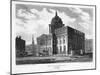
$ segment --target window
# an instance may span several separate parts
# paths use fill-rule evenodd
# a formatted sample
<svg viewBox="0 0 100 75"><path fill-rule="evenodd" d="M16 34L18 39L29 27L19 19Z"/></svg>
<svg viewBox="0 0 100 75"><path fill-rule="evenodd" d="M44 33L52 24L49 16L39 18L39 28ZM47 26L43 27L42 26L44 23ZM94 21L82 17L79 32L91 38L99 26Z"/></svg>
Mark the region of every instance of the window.
<svg viewBox="0 0 100 75"><path fill-rule="evenodd" d="M65 36L63 39L63 44L65 44Z"/></svg>
<svg viewBox="0 0 100 75"><path fill-rule="evenodd" d="M64 54L66 51L66 46L64 46Z"/></svg>
<svg viewBox="0 0 100 75"><path fill-rule="evenodd" d="M58 54L60 51L59 46L57 46Z"/></svg>
<svg viewBox="0 0 100 75"><path fill-rule="evenodd" d="M62 43L60 38L60 45Z"/></svg>
<svg viewBox="0 0 100 75"><path fill-rule="evenodd" d="M59 38L56 40L58 40L57 42L59 45Z"/></svg>
<svg viewBox="0 0 100 75"><path fill-rule="evenodd" d="M60 54L62 51L62 46L60 46Z"/></svg>

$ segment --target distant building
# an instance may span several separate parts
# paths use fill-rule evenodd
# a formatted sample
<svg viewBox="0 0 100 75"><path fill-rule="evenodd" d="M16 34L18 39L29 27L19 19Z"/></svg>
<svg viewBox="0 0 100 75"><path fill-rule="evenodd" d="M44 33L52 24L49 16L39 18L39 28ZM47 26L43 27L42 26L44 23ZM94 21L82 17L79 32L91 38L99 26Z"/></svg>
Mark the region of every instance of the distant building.
<svg viewBox="0 0 100 75"><path fill-rule="evenodd" d="M85 42L85 53L93 53L93 39L86 39Z"/></svg>
<svg viewBox="0 0 100 75"><path fill-rule="evenodd" d="M17 36L16 39L15 43L17 44L15 44L16 50L16 55L17 57L22 56L24 56L25 52L25 40L21 39L21 36Z"/></svg>
<svg viewBox="0 0 100 75"><path fill-rule="evenodd" d="M29 55L33 55L33 45L31 44L27 45L26 44L25 50L27 53L27 57Z"/></svg>
<svg viewBox="0 0 100 75"><path fill-rule="evenodd" d="M53 55L73 55L73 54L77 55L84 54L85 52L85 34L82 32L73 28L68 26L64 26L64 25L61 19L57 14L57 11L55 17L51 20L51 24L49 24L49 32L48 36L47 34L44 34L37 38L37 44L38 44L40 49L39 49L40 51L45 50L51 52L50 54Z"/></svg>
<svg viewBox="0 0 100 75"><path fill-rule="evenodd" d="M34 44L34 36L32 36L32 44L26 45L26 50L25 50L27 53L27 55L32 56L37 56L37 45Z"/></svg>

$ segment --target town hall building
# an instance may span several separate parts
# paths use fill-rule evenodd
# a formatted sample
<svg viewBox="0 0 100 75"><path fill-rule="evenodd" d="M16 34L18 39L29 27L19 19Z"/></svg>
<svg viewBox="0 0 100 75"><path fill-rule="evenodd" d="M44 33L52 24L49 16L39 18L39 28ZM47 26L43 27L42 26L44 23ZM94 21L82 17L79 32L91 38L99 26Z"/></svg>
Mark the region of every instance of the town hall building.
<svg viewBox="0 0 100 75"><path fill-rule="evenodd" d="M45 53L46 51L47 55L83 55L85 52L85 34L82 32L78 30L71 27L67 26L64 25L62 19L58 16L57 12L56 12L54 17L52 18L51 23L50 25L49 23L49 34L43 34L37 38L37 41L38 49L40 53Z"/></svg>

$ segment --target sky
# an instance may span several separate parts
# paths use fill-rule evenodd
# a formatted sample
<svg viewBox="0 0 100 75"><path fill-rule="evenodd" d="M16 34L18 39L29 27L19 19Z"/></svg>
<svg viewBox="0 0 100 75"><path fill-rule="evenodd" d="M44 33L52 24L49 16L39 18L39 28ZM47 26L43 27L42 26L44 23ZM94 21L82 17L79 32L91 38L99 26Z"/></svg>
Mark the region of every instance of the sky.
<svg viewBox="0 0 100 75"><path fill-rule="evenodd" d="M49 24L50 24L52 19L55 15L56 10L58 14L58 15L62 20L65 25L65 26L69 26L81 31L84 32L87 39L92 39L93 37L93 19L94 15L93 14L93 10L92 8L88 8L74 7L69 7L65 6L67 7L50 6L42 5L20 4L16 4L16 20L15 18L16 25L15 23L16 31L16 36L21 35L21 36L25 41L26 39L26 44L31 44L32 42L32 37L34 37L35 44L36 42L36 38L43 34L49 34Z"/></svg>

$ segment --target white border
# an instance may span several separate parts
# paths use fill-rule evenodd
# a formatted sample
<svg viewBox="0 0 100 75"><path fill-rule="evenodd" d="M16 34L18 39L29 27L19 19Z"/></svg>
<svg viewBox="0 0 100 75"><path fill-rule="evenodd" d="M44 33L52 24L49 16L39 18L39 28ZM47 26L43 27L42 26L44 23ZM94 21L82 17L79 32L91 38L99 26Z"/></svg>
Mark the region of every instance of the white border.
<svg viewBox="0 0 100 75"><path fill-rule="evenodd" d="M37 72L42 72L55 71L70 70L75 70L90 69L94 69L95 67L95 40L94 41L94 45L93 49L94 47L93 54L93 62L85 62L77 63L79 62L75 63L59 63L45 64L37 64L29 65L31 64L25 65L20 65L16 66L15 61L16 61L15 54L15 40L14 42L15 38L15 26L14 28L15 22L15 13L16 15L15 10L15 4L25 4L40 5L54 6L67 7L65 6L70 7L74 7L72 6L76 7L80 7L83 8L81 7L86 8L84 7L89 8L93 8L94 10L94 15L95 15L95 11L95 7L92 6L88 7L90 6L85 6L71 5L55 4L41 3L27 2L21 2L13 1L12 4L12 62L11 60L12 64L12 74L21 73L30 73L34 72L32 73ZM94 22L93 20L94 28L93 26L94 30L93 28L94 34L94 35L95 36L95 16L94 17ZM96 37L93 38L96 39L94 38Z"/></svg>

